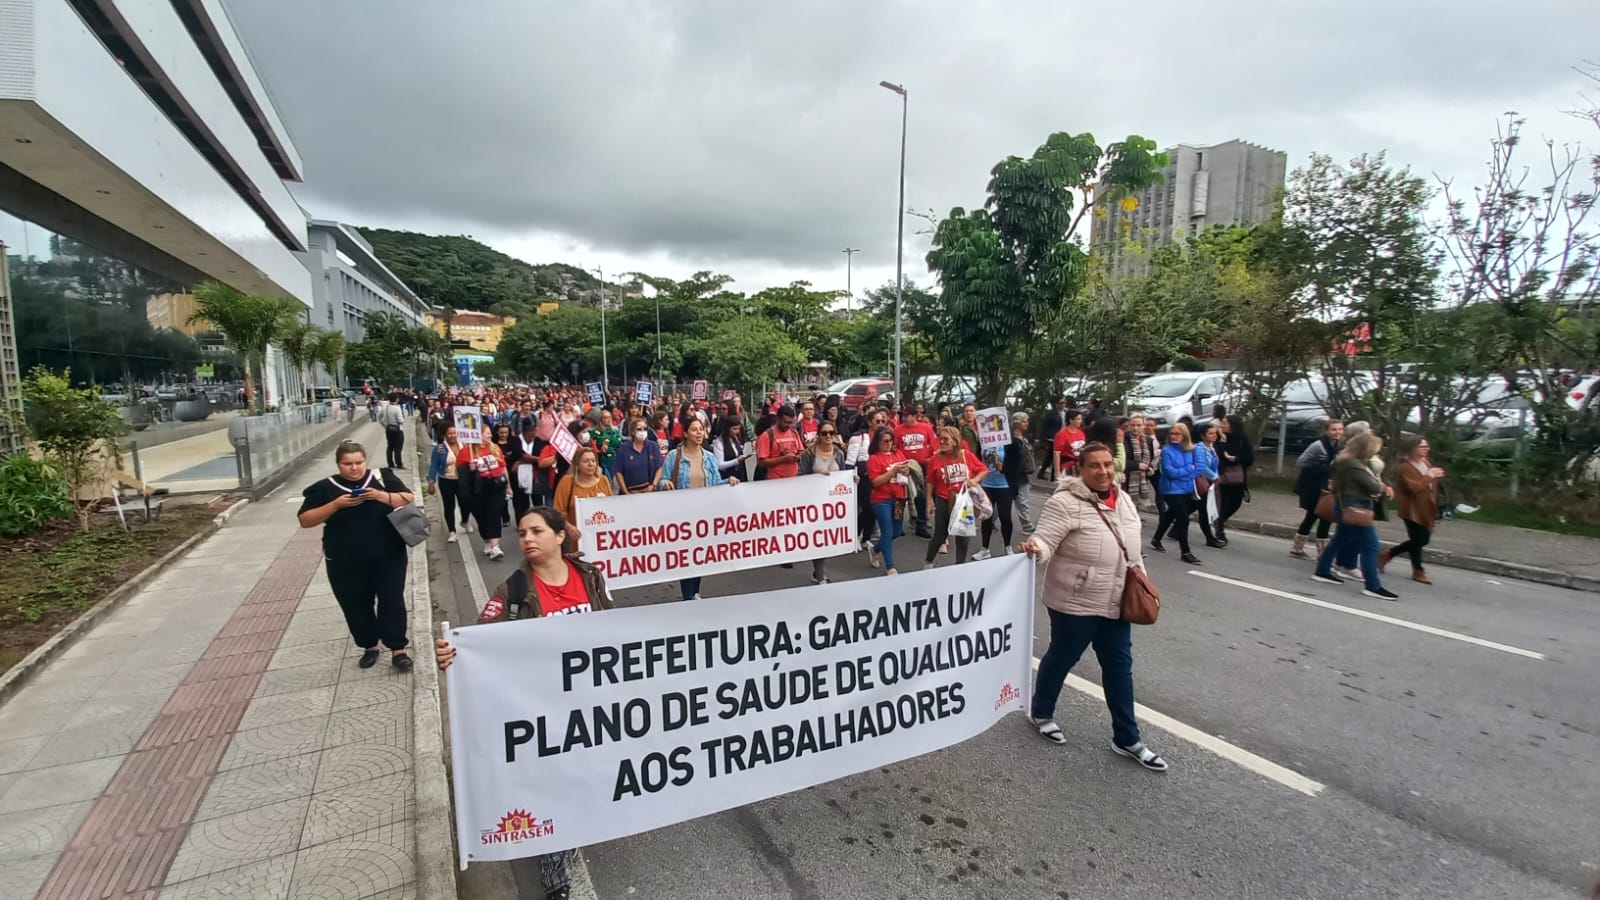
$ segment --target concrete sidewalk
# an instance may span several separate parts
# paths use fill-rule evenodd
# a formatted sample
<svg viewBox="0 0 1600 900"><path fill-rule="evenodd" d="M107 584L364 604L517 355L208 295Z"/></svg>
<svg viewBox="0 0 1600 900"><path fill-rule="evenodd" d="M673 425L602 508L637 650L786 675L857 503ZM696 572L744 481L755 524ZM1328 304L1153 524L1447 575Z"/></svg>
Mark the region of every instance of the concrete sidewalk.
<svg viewBox="0 0 1600 900"><path fill-rule="evenodd" d="M227 525L118 608L0 707L0 890L7 897L70 898L397 898L417 896L414 830L413 698L420 676L398 673L387 662L363 671L323 572L319 529L300 529L295 519L300 487L333 471L332 459L315 459L294 473L283 489L241 510ZM357 430L372 463L382 463L382 431L371 424ZM427 604L426 576L414 551L408 602ZM427 662L427 635L416 635L419 671ZM417 471L399 473L415 489Z"/></svg>
<svg viewBox="0 0 1600 900"><path fill-rule="evenodd" d="M1425 563L1458 568L1587 591L1600 591L1600 540L1507 526L1483 524L1460 518L1438 522L1425 556ZM1285 554L1291 539L1303 516L1297 496L1254 489L1249 503L1244 504L1229 525L1230 530L1255 532L1285 538ZM1381 542L1388 547L1405 540L1405 528L1390 506L1390 519L1377 523ZM1052 490L1054 486L1035 480L1035 493Z"/></svg>

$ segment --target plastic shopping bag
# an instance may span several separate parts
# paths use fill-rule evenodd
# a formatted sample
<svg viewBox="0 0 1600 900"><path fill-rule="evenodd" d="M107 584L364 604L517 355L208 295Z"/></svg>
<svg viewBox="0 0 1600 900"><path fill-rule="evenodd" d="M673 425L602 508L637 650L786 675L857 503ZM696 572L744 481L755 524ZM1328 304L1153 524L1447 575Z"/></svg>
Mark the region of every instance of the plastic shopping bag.
<svg viewBox="0 0 1600 900"><path fill-rule="evenodd" d="M962 490L956 494L952 502L950 518L948 525L948 535L954 537L970 537L978 535L978 528L974 505L971 496L967 490Z"/></svg>
<svg viewBox="0 0 1600 900"><path fill-rule="evenodd" d="M995 514L993 503L981 487L974 486L968 490L973 504L977 520L982 521L992 518Z"/></svg>

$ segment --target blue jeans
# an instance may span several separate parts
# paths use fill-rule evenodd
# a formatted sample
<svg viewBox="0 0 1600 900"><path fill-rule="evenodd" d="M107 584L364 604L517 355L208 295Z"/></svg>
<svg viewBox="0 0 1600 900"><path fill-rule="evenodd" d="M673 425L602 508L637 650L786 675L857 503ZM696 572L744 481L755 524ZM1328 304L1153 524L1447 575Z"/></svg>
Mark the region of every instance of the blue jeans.
<svg viewBox="0 0 1600 900"><path fill-rule="evenodd" d="M682 601L691 601L700 590L702 577L695 577L693 578L681 579L679 583Z"/></svg>
<svg viewBox="0 0 1600 900"><path fill-rule="evenodd" d="M877 550L882 554L885 568L895 568L892 547L892 540L903 535L903 522L894 516L894 500L870 504L878 527Z"/></svg>
<svg viewBox="0 0 1600 900"><path fill-rule="evenodd" d="M1382 586L1378 568L1379 541L1375 525L1354 526L1342 523L1337 524L1331 540L1317 561L1316 574L1326 577L1333 576L1332 567L1335 561L1357 556L1365 585L1368 590L1376 590ZM1364 504L1358 501L1349 501L1346 506L1370 508L1370 503Z"/></svg>
<svg viewBox="0 0 1600 900"><path fill-rule="evenodd" d="M1048 609L1051 626L1050 644L1038 666L1030 713L1034 719L1047 720L1054 717L1057 700L1065 679L1086 648L1092 644L1102 672L1102 686L1113 723L1113 739L1118 746L1131 747L1141 740L1135 716L1132 672L1131 625L1126 621L1095 616L1072 615Z"/></svg>

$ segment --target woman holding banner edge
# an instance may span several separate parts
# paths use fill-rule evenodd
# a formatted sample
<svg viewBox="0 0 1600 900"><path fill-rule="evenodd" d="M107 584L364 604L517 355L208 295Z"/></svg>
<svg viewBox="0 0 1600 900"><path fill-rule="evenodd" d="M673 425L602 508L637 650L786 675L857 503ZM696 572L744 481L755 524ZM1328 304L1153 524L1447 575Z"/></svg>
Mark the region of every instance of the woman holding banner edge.
<svg viewBox="0 0 1600 900"><path fill-rule="evenodd" d="M609 610L613 607L600 569L578 558L576 535L561 514L548 506L531 509L518 523L519 542L525 561L506 581L494 587L478 619L478 624ZM569 896L573 863L577 850L573 849L536 856L545 897L549 900L565 900ZM435 640L435 659L441 671L452 665L456 650L446 639Z"/></svg>
<svg viewBox="0 0 1600 900"><path fill-rule="evenodd" d="M1087 648L1093 645L1101 670L1104 696L1113 721L1113 750L1152 771L1165 772L1169 764L1143 744L1136 719L1132 672L1131 624L1122 617L1121 596L1128 566L1142 566L1142 560L1123 548L1139 548L1142 522L1134 499L1116 485L1115 453L1104 444L1093 442L1084 444L1077 457L1079 477L1062 476L1057 489L1044 504L1036 532L1019 549L1046 565L1042 596L1051 624L1050 644L1039 662L1029 717L1041 735L1055 744L1067 741L1053 717L1065 678Z"/></svg>
<svg viewBox="0 0 1600 900"><path fill-rule="evenodd" d="M684 443L667 453L656 486L656 490L678 490L726 485L733 486L740 482L736 477L722 478L715 455L706 451L704 444L707 433L707 427L697 419L691 418L684 431ZM685 601L700 599L701 577L679 580L681 597Z"/></svg>

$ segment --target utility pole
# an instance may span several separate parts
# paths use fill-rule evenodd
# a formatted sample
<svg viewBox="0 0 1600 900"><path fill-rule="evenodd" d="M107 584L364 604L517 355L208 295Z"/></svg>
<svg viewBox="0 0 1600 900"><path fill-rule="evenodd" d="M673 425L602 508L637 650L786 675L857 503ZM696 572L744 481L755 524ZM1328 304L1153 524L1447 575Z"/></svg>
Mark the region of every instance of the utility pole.
<svg viewBox="0 0 1600 900"><path fill-rule="evenodd" d="M902 124L899 178L899 193L897 209L896 286L895 334L894 353L894 382L896 403L904 403L905 397L901 390L902 362L901 355L903 291L903 231L905 211L905 185L906 143L908 112L908 93L905 86L882 80L881 86L899 95L902 100Z"/></svg>
<svg viewBox="0 0 1600 900"><path fill-rule="evenodd" d="M595 271L599 279L599 302L601 315L602 335L602 357L603 379L609 391L609 375L606 330L605 301L605 288L603 274L603 265L596 267Z"/></svg>
<svg viewBox="0 0 1600 900"><path fill-rule="evenodd" d="M847 315L853 312L852 262L853 262L853 253L860 252L859 248L850 248L846 247L841 251L847 255Z"/></svg>

